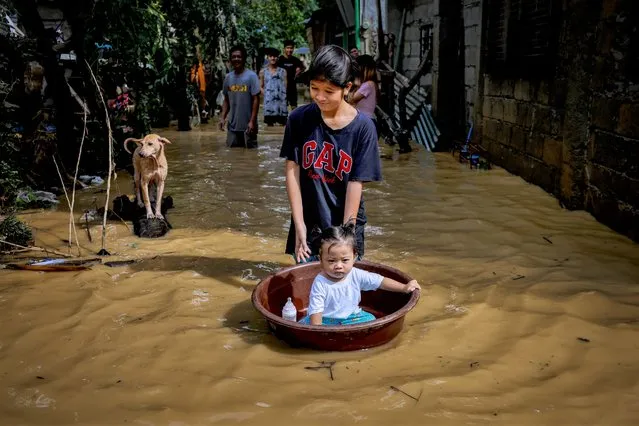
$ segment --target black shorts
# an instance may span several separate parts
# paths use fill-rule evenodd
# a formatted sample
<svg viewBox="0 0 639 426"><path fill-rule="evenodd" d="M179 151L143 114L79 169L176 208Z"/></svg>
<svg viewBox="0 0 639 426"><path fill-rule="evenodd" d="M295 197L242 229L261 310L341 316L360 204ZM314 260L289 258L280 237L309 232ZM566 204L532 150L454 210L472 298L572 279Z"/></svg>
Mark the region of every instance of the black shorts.
<svg viewBox="0 0 639 426"><path fill-rule="evenodd" d="M286 125L287 120L288 116L279 116L281 115L273 116L266 116L265 114L264 119L264 123L268 125L279 124Z"/></svg>
<svg viewBox="0 0 639 426"><path fill-rule="evenodd" d="M297 88L296 84L292 85L294 89L291 89L287 90L287 104L294 108L296 108L298 104L298 97Z"/></svg>
<svg viewBox="0 0 639 426"><path fill-rule="evenodd" d="M248 135L243 131L227 131L227 140L226 142L228 147L257 148L257 135L256 133Z"/></svg>

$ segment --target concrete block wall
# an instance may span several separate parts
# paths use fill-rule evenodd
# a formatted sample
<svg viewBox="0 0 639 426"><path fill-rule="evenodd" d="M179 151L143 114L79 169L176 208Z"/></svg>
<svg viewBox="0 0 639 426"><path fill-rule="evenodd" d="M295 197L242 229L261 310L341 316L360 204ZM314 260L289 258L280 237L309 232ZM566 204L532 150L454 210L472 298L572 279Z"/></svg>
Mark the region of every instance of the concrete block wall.
<svg viewBox="0 0 639 426"><path fill-rule="evenodd" d="M436 17L438 13L438 0L415 0L413 9L408 11L407 15L406 22L412 24L405 29L404 53L403 72L408 78L413 77L420 64L420 25L427 24L435 24Z"/></svg>
<svg viewBox="0 0 639 426"><path fill-rule="evenodd" d="M585 209L610 227L639 242L639 2L633 0L566 0L563 10L556 71L552 78L538 79L498 78L485 73L479 77L481 92L479 135L481 143L490 153L492 161L557 196L564 206L573 209ZM466 82L468 106L473 98L470 88ZM468 71L465 80L470 81L474 76Z"/></svg>
<svg viewBox="0 0 639 426"><path fill-rule="evenodd" d="M403 52L401 72L410 79L414 75L420 63L420 32L419 28L421 24L436 24L439 0L415 0L412 8L407 10L406 23L407 25L404 31L404 35ZM399 38L402 13L402 9L393 2L389 2L388 13L389 30L396 36L396 39L399 43ZM422 85L432 80L432 76L427 79L422 79Z"/></svg>
<svg viewBox="0 0 639 426"><path fill-rule="evenodd" d="M482 143L491 154L493 161L514 173L556 195L560 195L560 172L562 164L563 113L562 98L563 85L560 81L550 84L544 81L532 81L521 79L494 79L487 74L484 79L482 112L483 116L482 131Z"/></svg>
<svg viewBox="0 0 639 426"><path fill-rule="evenodd" d="M482 25L482 0L463 0L464 43L464 78L466 111L467 115L466 120L472 119L475 123L477 120L475 106L477 102L479 81Z"/></svg>
<svg viewBox="0 0 639 426"><path fill-rule="evenodd" d="M593 31L595 50L592 77L590 81L591 97L589 112L591 119L590 135L588 142L584 191L586 209L601 221L639 241L639 6L635 0L604 0L600 10L597 26Z"/></svg>

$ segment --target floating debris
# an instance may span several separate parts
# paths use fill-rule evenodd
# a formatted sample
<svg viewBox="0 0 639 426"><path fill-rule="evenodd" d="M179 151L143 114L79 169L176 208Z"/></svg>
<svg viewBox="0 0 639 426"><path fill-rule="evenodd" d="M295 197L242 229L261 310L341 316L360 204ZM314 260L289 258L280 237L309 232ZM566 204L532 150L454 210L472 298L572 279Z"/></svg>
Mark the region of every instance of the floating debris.
<svg viewBox="0 0 639 426"><path fill-rule="evenodd" d="M98 176L82 175L78 177L80 181L81 181L86 184L91 185L100 185L104 183L104 180L100 177Z"/></svg>
<svg viewBox="0 0 639 426"><path fill-rule="evenodd" d="M321 361L318 366L310 366L304 367L305 369L310 370L316 371L322 369L328 369L330 373L330 377L332 381L334 378L332 367L336 364L336 361Z"/></svg>
<svg viewBox="0 0 639 426"><path fill-rule="evenodd" d="M115 261L105 262L104 265L110 267L117 267L129 265L134 263L139 262L139 260L129 259L130 260L125 260Z"/></svg>
<svg viewBox="0 0 639 426"><path fill-rule="evenodd" d="M395 391L399 392L409 397L417 402L421 397L423 391L421 392L420 393L418 397L411 395L402 390L397 387L391 385L390 388L391 389Z"/></svg>
<svg viewBox="0 0 639 426"><path fill-rule="evenodd" d="M40 259L34 260L24 263L15 263L7 264L6 267L10 269L17 269L48 272L71 271L85 270L96 264L101 263L101 258L90 258L88 259Z"/></svg>
<svg viewBox="0 0 639 426"><path fill-rule="evenodd" d="M256 333L269 334L269 332L267 331L257 329L249 327L250 326L242 326L241 328L233 327L231 327L232 330L240 332L242 331L246 331Z"/></svg>
<svg viewBox="0 0 639 426"><path fill-rule="evenodd" d="M86 222L90 222L95 221L100 219L97 210L93 209L89 210L85 210L83 214L80 218L80 220Z"/></svg>
<svg viewBox="0 0 639 426"><path fill-rule="evenodd" d="M253 280L257 280L257 278L253 273L252 269L249 268L242 271L241 279L242 281Z"/></svg>
<svg viewBox="0 0 639 426"><path fill-rule="evenodd" d="M208 292L204 290L201 290L197 289L199 290L194 290L192 293L194 297L192 298L191 303L192 305L196 306L200 306L201 304L209 302Z"/></svg>

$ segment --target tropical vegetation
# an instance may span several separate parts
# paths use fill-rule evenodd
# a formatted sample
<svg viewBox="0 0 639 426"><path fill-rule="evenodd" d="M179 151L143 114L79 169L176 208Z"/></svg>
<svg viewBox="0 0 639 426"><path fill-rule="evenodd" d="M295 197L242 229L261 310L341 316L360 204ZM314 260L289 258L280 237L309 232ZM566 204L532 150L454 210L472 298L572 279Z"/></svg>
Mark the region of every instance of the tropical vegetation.
<svg viewBox="0 0 639 426"><path fill-rule="evenodd" d="M280 46L283 38L292 38L302 45L305 41L304 20L310 16L315 3L290 0L85 0L81 2L70 0L15 0L0 6L0 217L15 209L19 193L26 190L60 188L64 185L82 185L73 178L81 144L83 148L79 170L103 175L109 168L109 152L113 150L113 161L122 167L127 159L120 151L121 141L128 136L138 136L149 131L152 126L166 126L171 118L177 119L179 130L189 130L189 119L195 91L189 80L189 70L203 60L211 71L209 86L214 100L226 70L226 51L232 43L243 43L253 52L264 46Z"/></svg>

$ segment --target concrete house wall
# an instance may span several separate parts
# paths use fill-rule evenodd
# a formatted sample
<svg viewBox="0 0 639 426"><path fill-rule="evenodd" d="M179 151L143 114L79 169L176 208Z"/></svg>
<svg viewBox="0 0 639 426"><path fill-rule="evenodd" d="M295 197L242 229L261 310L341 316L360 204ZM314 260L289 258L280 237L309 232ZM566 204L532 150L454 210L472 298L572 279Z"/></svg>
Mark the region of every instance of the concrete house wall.
<svg viewBox="0 0 639 426"><path fill-rule="evenodd" d="M404 36L402 66L402 73L408 77L412 77L420 64L420 35L419 26L426 24L431 24L437 27L439 20L438 16L439 6L439 0L417 0L413 2L412 7L407 7L406 22L406 26L404 30ZM389 27L389 31L396 35L398 43L403 9L401 2L389 2L388 19ZM421 82L422 85L431 85L432 81L430 78ZM435 54L433 60L438 56ZM439 43L434 43L435 47Z"/></svg>
<svg viewBox="0 0 639 426"><path fill-rule="evenodd" d="M552 193L569 209L586 209L602 222L639 241L639 11L637 3L631 0L601 0L597 1L569 0L562 5L556 67L547 78L502 78L484 74L482 108L476 116L482 125L481 143L491 154L497 164Z"/></svg>
<svg viewBox="0 0 639 426"><path fill-rule="evenodd" d="M479 0L463 0L463 23L464 33L463 37L464 55L464 89L465 93L466 119L476 121L476 106L479 102L480 70L482 30L482 2Z"/></svg>
<svg viewBox="0 0 639 426"><path fill-rule="evenodd" d="M450 86L439 85L442 57L441 45L445 32L444 6L448 9L454 2L461 15L463 34L463 57L460 61L459 85L463 85L464 99L457 123L472 120L475 126L474 141L486 149L494 163L555 195L565 207L572 209L586 209L602 222L634 239L639 239L639 0L556 0L558 8L556 49L552 68L541 75L504 75L489 69L487 65L487 28L488 0L414 0L408 14L407 24L420 20L432 22L435 27L432 76L423 85L432 87L433 112L438 121L445 119L438 112L438 106L448 94ZM418 65L419 33L417 25L405 28L403 72L410 77ZM401 7L389 5L389 29L398 36L401 19ZM465 133L464 126L457 124L457 138Z"/></svg>

